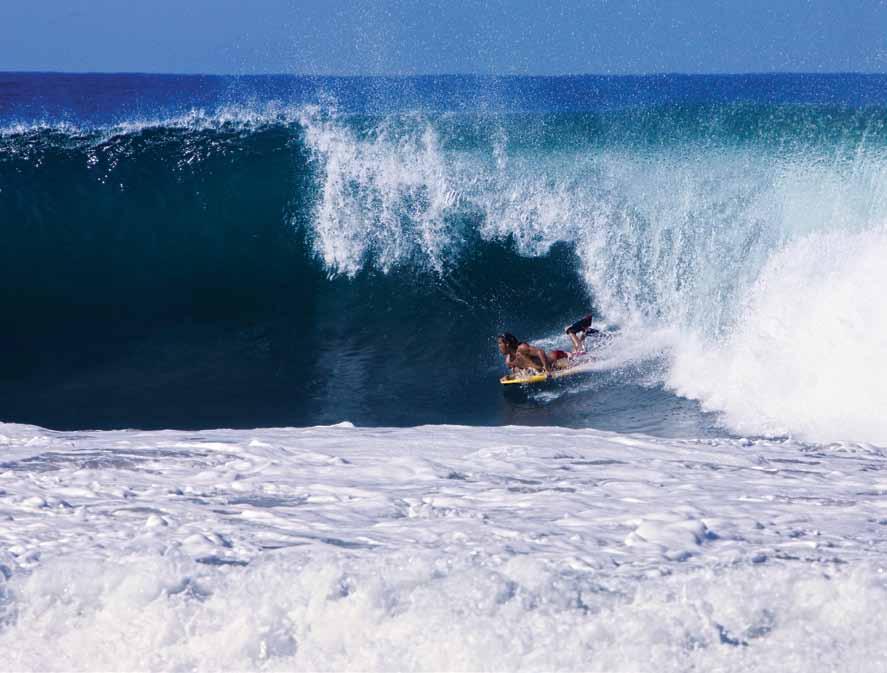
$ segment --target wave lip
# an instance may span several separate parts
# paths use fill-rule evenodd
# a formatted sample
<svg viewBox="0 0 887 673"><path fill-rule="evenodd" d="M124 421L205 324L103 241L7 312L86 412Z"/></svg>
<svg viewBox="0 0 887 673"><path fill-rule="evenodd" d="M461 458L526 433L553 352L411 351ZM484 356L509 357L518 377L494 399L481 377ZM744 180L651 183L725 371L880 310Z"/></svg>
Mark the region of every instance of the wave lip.
<svg viewBox="0 0 887 673"><path fill-rule="evenodd" d="M366 138L358 138L354 131L334 119L323 119L316 109L301 116L306 142L317 162L320 191L311 228L317 251L328 270L352 277L370 263L386 273L395 265L425 259L439 272L443 271L445 249L451 245L453 233L448 226L447 218L456 201L449 174L451 169L442 153L435 129L426 121L417 119L420 128L411 131L412 120L386 120Z"/></svg>

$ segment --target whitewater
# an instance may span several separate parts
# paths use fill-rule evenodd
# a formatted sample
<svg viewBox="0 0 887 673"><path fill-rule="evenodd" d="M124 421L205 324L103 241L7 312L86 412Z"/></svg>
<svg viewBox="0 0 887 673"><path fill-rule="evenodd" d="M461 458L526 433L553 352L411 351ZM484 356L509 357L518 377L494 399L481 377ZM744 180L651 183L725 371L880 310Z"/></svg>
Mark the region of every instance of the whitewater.
<svg viewBox="0 0 887 673"><path fill-rule="evenodd" d="M0 541L2 670L562 670L881 671L887 664L887 625L871 612L887 598L887 453L877 446L842 442L824 445L744 439L676 440L561 428L427 426L405 429L369 429L348 426L251 430L58 432L7 424L0 427Z"/></svg>
<svg viewBox="0 0 887 673"><path fill-rule="evenodd" d="M607 78L246 78L0 74L0 630L0 670L271 670L882 671L887 669L887 628L876 612L887 596L887 313L887 77L806 75ZM591 309L602 336L590 343L595 363L589 374L540 388L502 390L494 336L503 330L552 349L567 346L562 328Z"/></svg>

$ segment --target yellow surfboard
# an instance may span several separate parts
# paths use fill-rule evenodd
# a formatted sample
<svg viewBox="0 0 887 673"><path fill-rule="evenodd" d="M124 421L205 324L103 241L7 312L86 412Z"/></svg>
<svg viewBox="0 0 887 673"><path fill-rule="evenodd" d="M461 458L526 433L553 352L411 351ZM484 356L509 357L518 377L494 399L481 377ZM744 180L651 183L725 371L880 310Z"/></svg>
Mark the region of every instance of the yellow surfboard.
<svg viewBox="0 0 887 673"><path fill-rule="evenodd" d="M524 384L539 383L549 379L549 375L545 372L524 376L513 374L506 375L499 379L503 385Z"/></svg>
<svg viewBox="0 0 887 673"><path fill-rule="evenodd" d="M589 358L584 358L572 366L562 369L557 369L548 374L544 372L538 372L523 374L509 374L500 378L500 383L504 385L519 385L534 384L557 379L576 374L591 371L594 362Z"/></svg>

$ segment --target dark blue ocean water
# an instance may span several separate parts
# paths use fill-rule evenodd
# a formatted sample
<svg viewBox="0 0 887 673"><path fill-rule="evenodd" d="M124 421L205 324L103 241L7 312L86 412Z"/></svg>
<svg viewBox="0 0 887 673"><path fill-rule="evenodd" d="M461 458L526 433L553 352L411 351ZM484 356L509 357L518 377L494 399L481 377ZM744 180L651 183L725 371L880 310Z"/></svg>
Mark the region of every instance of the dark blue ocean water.
<svg viewBox="0 0 887 673"><path fill-rule="evenodd" d="M212 111L226 105L259 105L272 102L284 105L327 104L334 102L343 111L366 114L416 110L488 113L550 113L595 112L648 107L733 104L838 106L855 108L884 105L887 75L828 74L824 75L777 74L705 76L689 75L531 77L440 76L436 77L362 77L330 78L279 76L211 76L130 74L0 73L0 117L4 122L67 121L75 124L104 125L139 119L163 119L183 114L195 108Z"/></svg>
<svg viewBox="0 0 887 673"><path fill-rule="evenodd" d="M549 424L691 436L731 432L716 408L682 396L669 379L684 334L715 345L734 332L743 297L771 255L800 232L821 226L788 207L806 199L804 176L816 170L839 198L858 199L858 180L887 142L887 76L787 75L525 78L339 78L20 74L0 75L0 419L59 428L280 426L351 421L362 425L471 424ZM550 347L565 346L560 330L589 309L601 318L599 326L612 335L599 352L600 370L564 385L504 391L493 336L506 329ZM869 220L840 225L865 229Z"/></svg>

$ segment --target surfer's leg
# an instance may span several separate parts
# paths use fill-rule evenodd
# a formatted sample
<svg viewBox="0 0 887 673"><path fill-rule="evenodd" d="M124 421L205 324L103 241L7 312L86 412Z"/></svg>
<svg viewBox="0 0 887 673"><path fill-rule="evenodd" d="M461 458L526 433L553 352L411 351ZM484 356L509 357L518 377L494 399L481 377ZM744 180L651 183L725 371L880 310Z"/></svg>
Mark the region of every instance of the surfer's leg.
<svg viewBox="0 0 887 673"><path fill-rule="evenodd" d="M566 328L565 331L569 336L573 344L573 352L579 352L584 350L584 343L586 335L590 328L592 321L592 314L589 313Z"/></svg>
<svg viewBox="0 0 887 673"><path fill-rule="evenodd" d="M584 339L580 339L578 335L572 332L567 332L572 342L573 346L573 352L580 352L583 348L583 343ZM583 335L584 338L584 332Z"/></svg>

